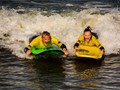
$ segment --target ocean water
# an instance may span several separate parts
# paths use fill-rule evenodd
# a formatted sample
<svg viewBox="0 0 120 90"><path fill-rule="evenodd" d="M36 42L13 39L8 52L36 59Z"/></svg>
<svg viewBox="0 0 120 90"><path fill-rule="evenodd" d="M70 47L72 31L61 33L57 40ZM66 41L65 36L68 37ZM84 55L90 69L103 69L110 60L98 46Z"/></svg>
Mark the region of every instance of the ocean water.
<svg viewBox="0 0 120 90"><path fill-rule="evenodd" d="M100 1L94 0L1 0L0 3L1 8L0 11L0 67L1 65L0 74L0 89L17 90L74 90L78 90L82 89L89 90L93 89L97 90L101 89L106 90L119 90L120 82L120 71L119 73L120 65L120 7L120 0L98 0ZM62 63L48 62L44 62L40 60L37 61L32 59L33 58L25 54L23 50L25 46L29 43L29 38L34 35L44 31L49 31L52 35L56 37L67 46L70 56L74 56L73 47L74 44L78 38L83 32L83 31L87 26L91 26L93 31L98 34L100 43L105 47L105 53L106 57L104 58L103 62L99 63L77 62L77 64L75 60L71 60L61 59ZM55 59L58 60L60 59Z"/></svg>

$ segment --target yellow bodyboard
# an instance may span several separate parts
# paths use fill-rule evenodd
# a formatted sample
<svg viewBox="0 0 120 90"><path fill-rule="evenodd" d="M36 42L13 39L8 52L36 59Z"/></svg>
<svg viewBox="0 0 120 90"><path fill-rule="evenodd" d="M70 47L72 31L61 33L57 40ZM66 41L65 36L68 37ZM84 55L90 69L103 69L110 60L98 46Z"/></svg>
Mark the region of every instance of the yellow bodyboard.
<svg viewBox="0 0 120 90"><path fill-rule="evenodd" d="M101 59L102 58L102 54L99 48L94 46L88 46L80 45L78 48L80 49L76 52L76 56L79 57L91 58L96 59Z"/></svg>

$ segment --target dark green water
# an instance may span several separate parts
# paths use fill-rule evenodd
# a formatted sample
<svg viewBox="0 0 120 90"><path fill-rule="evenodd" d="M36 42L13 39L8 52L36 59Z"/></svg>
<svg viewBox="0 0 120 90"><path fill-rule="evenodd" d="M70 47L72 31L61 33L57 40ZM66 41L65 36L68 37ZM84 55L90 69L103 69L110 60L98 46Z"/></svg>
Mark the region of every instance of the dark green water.
<svg viewBox="0 0 120 90"><path fill-rule="evenodd" d="M102 11L107 12L108 10L109 9L114 8L118 8L119 10L120 5L120 1L118 0L1 0L0 3L1 6L4 6L8 8L16 8L16 9L20 8L31 9L35 10L36 9L42 11L58 12L60 13L62 12L66 12L66 11L68 12L72 10L73 11L80 11L84 9L97 8L101 10Z"/></svg>
<svg viewBox="0 0 120 90"><path fill-rule="evenodd" d="M0 89L3 90L79 90L83 89L88 90L101 90L99 89L108 90L119 90L120 86L120 70L119 72L120 66L120 56L106 56L103 62L88 62L80 61L78 62L74 60L59 59L48 59L42 60L44 59L38 60L31 60L21 59L9 53L5 50L1 49L0 52L0 67L1 65L0 72Z"/></svg>

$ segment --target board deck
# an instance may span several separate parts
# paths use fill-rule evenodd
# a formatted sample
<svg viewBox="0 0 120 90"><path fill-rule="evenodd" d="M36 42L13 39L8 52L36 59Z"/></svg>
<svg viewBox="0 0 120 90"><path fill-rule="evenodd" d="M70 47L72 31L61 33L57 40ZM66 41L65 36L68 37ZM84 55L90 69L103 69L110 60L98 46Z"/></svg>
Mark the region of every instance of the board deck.
<svg viewBox="0 0 120 90"><path fill-rule="evenodd" d="M76 52L76 56L79 57L90 58L97 59L101 59L102 58L102 54L99 48L95 47L96 46L93 47L80 45L79 48L80 49Z"/></svg>
<svg viewBox="0 0 120 90"><path fill-rule="evenodd" d="M64 55L64 52L60 50L56 50L55 48L51 47L50 48L40 49L33 48L32 50L32 54L36 57L38 58L39 57L55 57L59 56Z"/></svg>

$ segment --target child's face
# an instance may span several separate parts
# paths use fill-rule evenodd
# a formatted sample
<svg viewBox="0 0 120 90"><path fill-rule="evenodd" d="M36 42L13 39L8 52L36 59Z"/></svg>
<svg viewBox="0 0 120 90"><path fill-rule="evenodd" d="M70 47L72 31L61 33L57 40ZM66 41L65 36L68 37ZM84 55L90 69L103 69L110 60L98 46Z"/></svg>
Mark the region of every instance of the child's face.
<svg viewBox="0 0 120 90"><path fill-rule="evenodd" d="M91 38L91 32L88 31L84 33L84 37L86 41L89 41Z"/></svg>
<svg viewBox="0 0 120 90"><path fill-rule="evenodd" d="M42 39L43 43L48 44L50 41L50 36L44 35L43 35Z"/></svg>

